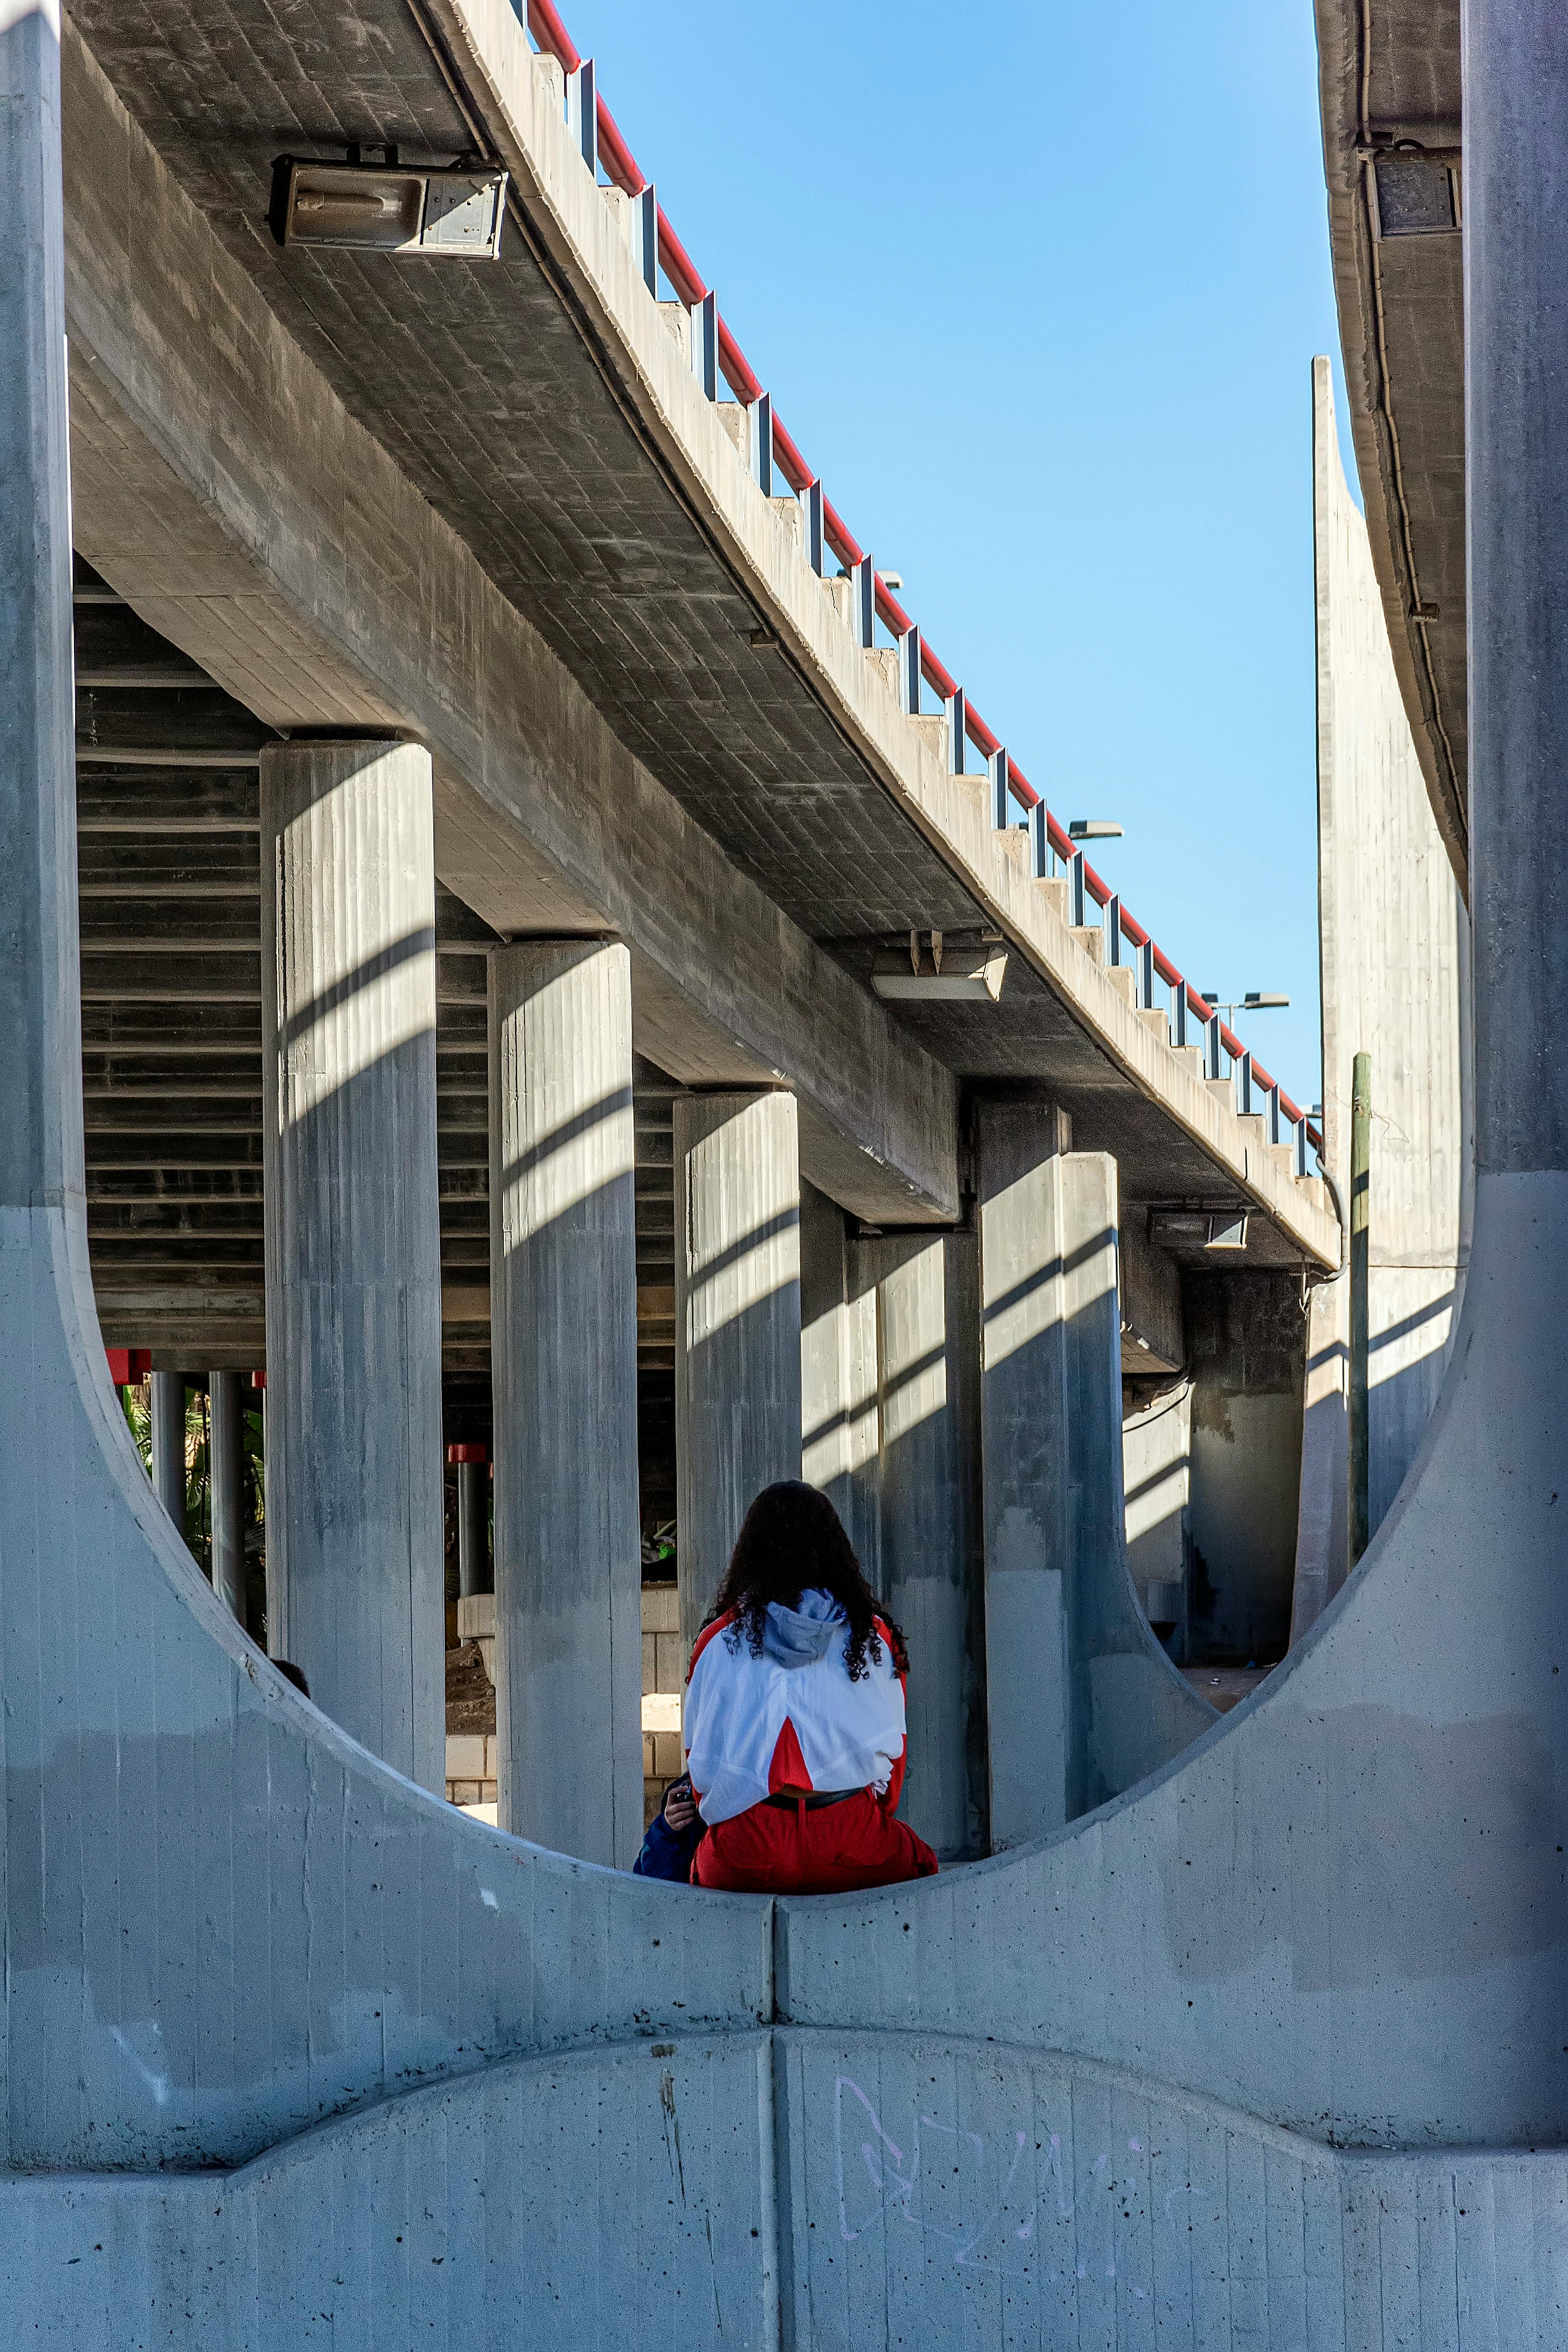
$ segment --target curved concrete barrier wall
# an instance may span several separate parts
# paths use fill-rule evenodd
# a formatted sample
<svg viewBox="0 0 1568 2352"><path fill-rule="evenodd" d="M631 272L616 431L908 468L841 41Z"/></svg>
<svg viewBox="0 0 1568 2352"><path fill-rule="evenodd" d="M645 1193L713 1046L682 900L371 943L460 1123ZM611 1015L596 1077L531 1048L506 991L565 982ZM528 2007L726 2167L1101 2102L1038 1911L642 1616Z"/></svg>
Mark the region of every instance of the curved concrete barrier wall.
<svg viewBox="0 0 1568 2352"><path fill-rule="evenodd" d="M1568 1181L1540 1139L1492 1124L1462 1330L1424 1457L1352 1582L1283 1672L1157 1779L1043 1843L906 1890L777 1906L646 1884L544 1853L469 1823L363 1753L275 1676L214 1598L160 1514L115 1412L90 1304L82 1223L69 739L66 473L55 33L32 0L0 27L0 593L13 691L0 706L0 994L7 1122L0 1131L0 1729L5 1780L6 2161L0 2241L8 2320L33 2343L68 2347L463 2343L865 2345L906 2340L1181 2341L1208 2348L1546 2345L1563 2336L1564 2160L1568 2088L1561 1999L1568 1927L1559 1759L1568 1749L1560 1496L1568 1419L1554 1366L1568 1299ZM1330 2139L1403 2153L1335 2155Z"/></svg>
<svg viewBox="0 0 1568 2352"><path fill-rule="evenodd" d="M494 2352L548 2335L561 2346L653 2345L769 2352L780 2343L844 2352L903 2343L1142 2346L1176 2340L1199 2352L1519 2347L1561 2342L1568 2160L1487 2152L1376 2157L1334 2151L1118 2070L980 2041L779 2030L526 2061L396 2099L316 2131L234 2173L155 2179L0 2182L0 2293L42 2352L127 2352L152 2340L184 2352L330 2341L338 2352L378 2352L430 2339Z"/></svg>

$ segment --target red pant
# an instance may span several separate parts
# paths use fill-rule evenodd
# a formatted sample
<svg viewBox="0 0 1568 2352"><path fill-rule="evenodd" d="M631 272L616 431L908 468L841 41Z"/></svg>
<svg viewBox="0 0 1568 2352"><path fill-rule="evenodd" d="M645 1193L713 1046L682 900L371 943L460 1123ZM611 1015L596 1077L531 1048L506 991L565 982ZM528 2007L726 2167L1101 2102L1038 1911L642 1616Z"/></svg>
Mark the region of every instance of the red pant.
<svg viewBox="0 0 1568 2352"><path fill-rule="evenodd" d="M703 1886L731 1891L799 1895L839 1893L902 1882L937 1873L938 1860L931 1846L884 1811L868 1790L831 1806L810 1809L760 1803L705 1832L693 1864L692 1881Z"/></svg>

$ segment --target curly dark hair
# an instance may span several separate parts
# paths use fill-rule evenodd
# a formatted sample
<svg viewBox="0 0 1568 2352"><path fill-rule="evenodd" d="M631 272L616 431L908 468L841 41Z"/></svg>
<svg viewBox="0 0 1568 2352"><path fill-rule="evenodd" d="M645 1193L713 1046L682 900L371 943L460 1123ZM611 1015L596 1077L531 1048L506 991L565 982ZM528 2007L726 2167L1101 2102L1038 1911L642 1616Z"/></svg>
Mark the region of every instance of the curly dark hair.
<svg viewBox="0 0 1568 2352"><path fill-rule="evenodd" d="M742 1637L754 1658L763 1655L763 1628L769 1603L795 1608L805 1590L826 1590L844 1609L850 1627L844 1660L851 1681L865 1679L868 1660L882 1654L878 1622L887 1633L897 1671L907 1674L910 1659L902 1633L875 1599L834 1505L819 1490L799 1480L773 1483L756 1496L744 1519L723 1581L706 1622L711 1623L733 1610L737 1621L724 1637L737 1652Z"/></svg>

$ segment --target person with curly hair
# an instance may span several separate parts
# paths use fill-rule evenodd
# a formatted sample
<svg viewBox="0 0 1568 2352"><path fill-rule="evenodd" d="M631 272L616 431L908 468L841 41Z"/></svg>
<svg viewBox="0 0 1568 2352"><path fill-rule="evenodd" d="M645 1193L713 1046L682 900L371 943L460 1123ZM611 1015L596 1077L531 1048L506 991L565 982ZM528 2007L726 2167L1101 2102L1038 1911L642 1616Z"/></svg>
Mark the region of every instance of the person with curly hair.
<svg viewBox="0 0 1568 2352"><path fill-rule="evenodd" d="M878 1604L829 1498L803 1481L784 1481L763 1489L749 1509L712 1612L693 1649L684 1718L690 1791L704 1830L690 1870L693 1884L734 1891L805 1895L850 1891L935 1874L934 1852L895 1815L905 1774L907 1645L897 1625Z"/></svg>

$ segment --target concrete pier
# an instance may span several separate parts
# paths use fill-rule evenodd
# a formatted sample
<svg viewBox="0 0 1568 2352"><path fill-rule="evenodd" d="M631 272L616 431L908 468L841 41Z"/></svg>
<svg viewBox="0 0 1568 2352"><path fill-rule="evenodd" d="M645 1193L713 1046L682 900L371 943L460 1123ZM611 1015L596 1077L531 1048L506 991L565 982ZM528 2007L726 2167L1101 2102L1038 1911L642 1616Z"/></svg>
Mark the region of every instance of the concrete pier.
<svg viewBox="0 0 1568 2352"><path fill-rule="evenodd" d="M266 749L260 762L268 1411L267 1421L268 1643L306 1673L313 1699L343 1727L409 1777L434 1790L444 1784L439 1234L436 1123L433 820L429 753L412 743L295 740Z"/></svg>
<svg viewBox="0 0 1568 2352"><path fill-rule="evenodd" d="M465 1443L448 1447L448 1459L456 1464L458 1475L458 1561L459 1599L493 1591L489 1548L489 1469L485 1447Z"/></svg>
<svg viewBox="0 0 1568 2352"><path fill-rule="evenodd" d="M801 1252L804 1475L833 1499L868 1579L907 1636L911 1659L908 1695L908 1772L900 1812L946 1861L986 1851L983 1588L978 1505L978 1265L975 1236L964 1232L851 1237L839 1207L807 1185L802 1191Z"/></svg>
<svg viewBox="0 0 1568 2352"><path fill-rule="evenodd" d="M496 1463L494 1509L499 1823L515 1833L586 1860L629 1868L642 1836L640 1549L637 1478L635 1160L629 955L621 943L579 939L517 941L489 957L491 1249L491 1348Z"/></svg>
<svg viewBox="0 0 1568 2352"><path fill-rule="evenodd" d="M185 1454L185 1382L183 1373L154 1370L150 1376L150 1403L152 1475L153 1489L183 1539L185 1533L186 1466Z"/></svg>
<svg viewBox="0 0 1568 2352"><path fill-rule="evenodd" d="M684 1095L674 1101L678 1559L682 1640L693 1642L725 1570L744 1512L762 1486L801 1475L802 1433L799 1169L795 1102L785 1091Z"/></svg>
<svg viewBox="0 0 1568 2352"><path fill-rule="evenodd" d="M868 1580L880 1591L879 1425L876 1281L867 1245L851 1239L846 1214L837 1203L804 1180L801 1186L800 1258L803 1477L832 1500Z"/></svg>
<svg viewBox="0 0 1568 2352"><path fill-rule="evenodd" d="M246 1622L244 1402L243 1376L233 1370L214 1370L208 1376L209 1434L213 1587L242 1625Z"/></svg>
<svg viewBox="0 0 1568 2352"><path fill-rule="evenodd" d="M911 1668L908 1690L909 1778L900 1812L945 1860L984 1853L988 1843L982 1551L979 1501L979 1261L975 1235L958 1233L869 1240L859 1246L876 1270L879 1422L880 1591L907 1637Z"/></svg>
<svg viewBox="0 0 1568 2352"><path fill-rule="evenodd" d="M1069 1122L1049 1103L1016 1097L981 1103L977 1116L983 1332L982 1446L991 1833L997 1850L1045 1835L1140 1780L1205 1728L1213 1713L1188 1690L1149 1630L1127 1571L1123 1490L1116 1163L1107 1155L1071 1152Z"/></svg>

